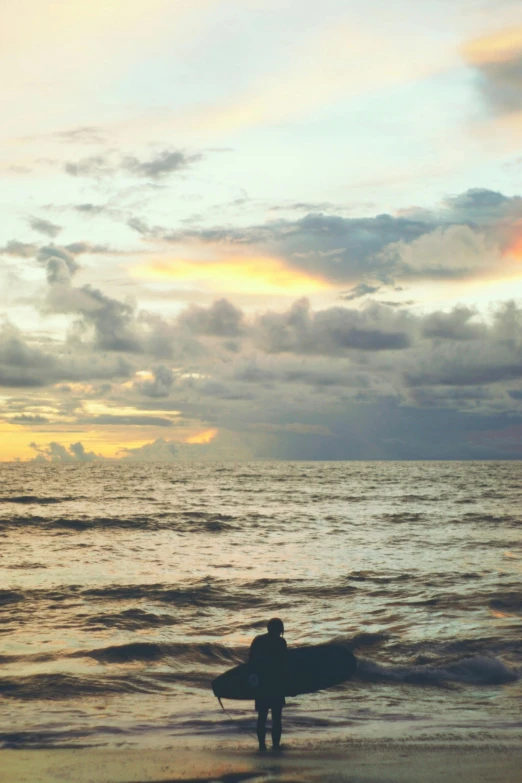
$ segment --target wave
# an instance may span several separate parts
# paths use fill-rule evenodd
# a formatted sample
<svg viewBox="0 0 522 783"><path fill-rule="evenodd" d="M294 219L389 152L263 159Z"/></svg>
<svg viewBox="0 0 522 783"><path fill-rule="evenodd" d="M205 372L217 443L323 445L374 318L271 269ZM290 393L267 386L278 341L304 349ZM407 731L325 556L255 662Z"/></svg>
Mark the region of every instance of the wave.
<svg viewBox="0 0 522 783"><path fill-rule="evenodd" d="M179 619L165 613L157 614L153 612L142 610L138 608L132 608L118 612L108 612L89 615L84 615L79 618L90 630L94 631L109 628L132 631L146 628L171 626L181 623Z"/></svg>
<svg viewBox="0 0 522 783"><path fill-rule="evenodd" d="M427 685L440 686L459 683L465 685L497 685L517 681L520 676L520 670L510 667L498 658L478 655L450 662L410 665L386 666L367 659L358 659L357 678L365 681L374 682L387 682L394 683L398 682L414 685Z"/></svg>
<svg viewBox="0 0 522 783"><path fill-rule="evenodd" d="M24 592L14 590L0 589L0 606L5 605L16 603L19 603L25 600Z"/></svg>
<svg viewBox="0 0 522 783"><path fill-rule="evenodd" d="M107 677L98 675L84 676L61 673L44 673L27 676L7 677L0 677L0 695L5 698L25 700L51 700L76 699L80 696L125 693L148 693L152 691L164 690L160 683L154 683L148 678L143 678L135 674L131 677L124 675Z"/></svg>
<svg viewBox="0 0 522 783"><path fill-rule="evenodd" d="M245 650L241 648L233 648L214 643L201 643L197 644L183 643L169 643L134 642L125 644L109 646L86 651L80 651L73 653L70 657L88 657L104 663L123 663L133 661L167 661L172 665L201 663L206 664L220 664L232 666L242 662L245 658Z"/></svg>
<svg viewBox="0 0 522 783"><path fill-rule="evenodd" d="M45 505L56 504L78 500L83 498L62 496L63 497L41 497L29 495L21 495L19 496L6 496L0 497L0 503L9 504Z"/></svg>
<svg viewBox="0 0 522 783"><path fill-rule="evenodd" d="M95 517L45 517L38 515L24 515L0 518L0 529L4 530L15 529L27 529L34 528L43 532L55 530L68 530L72 532L83 532L93 530L135 530L152 531L166 529L184 532L193 532L216 533L236 530L235 517L226 514L202 512L185 512L174 514L169 512L161 513L156 513L145 516L111 517L107 516Z"/></svg>
<svg viewBox="0 0 522 783"><path fill-rule="evenodd" d="M452 519L451 522L477 523L495 526L520 527L522 524L520 517L512 514L493 514L474 512L464 513L461 519Z"/></svg>
<svg viewBox="0 0 522 783"><path fill-rule="evenodd" d="M163 645L151 643L132 643L73 653L69 657L91 658L106 667L94 673L78 675L67 673L41 673L24 676L0 677L0 697L24 701L73 700L84 697L104 695L170 693L174 696L178 688L193 688L210 693L211 681L216 674L241 662L246 651L233 650L217 645ZM493 656L475 655L448 661L434 660L424 664L385 664L359 656L357 671L354 680L347 683L345 687L352 688L352 683L397 684L415 687L435 687L444 688L474 686L501 686L519 681L522 671ZM140 661L142 667L124 667Z"/></svg>

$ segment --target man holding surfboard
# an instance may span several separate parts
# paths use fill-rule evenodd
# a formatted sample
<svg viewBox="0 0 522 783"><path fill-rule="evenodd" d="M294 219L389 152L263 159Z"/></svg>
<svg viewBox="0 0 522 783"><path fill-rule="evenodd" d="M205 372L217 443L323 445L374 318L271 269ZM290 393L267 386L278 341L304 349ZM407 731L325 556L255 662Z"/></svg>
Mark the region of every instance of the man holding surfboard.
<svg viewBox="0 0 522 783"><path fill-rule="evenodd" d="M257 725L257 735L261 752L266 750L266 721L270 709L272 714L272 725L271 734L274 751L279 749L282 731L282 709L285 704L284 689L284 673L287 650L287 643L283 637L284 631L284 625L281 619L273 618L267 622L267 633L255 637L251 645L249 655L249 662L255 665L264 681L270 684L264 694L263 698L256 698L255 705L258 714Z"/></svg>
<svg viewBox="0 0 522 783"><path fill-rule="evenodd" d="M258 714L257 729L260 750L266 750L265 737L268 712L272 711L272 737L274 750L279 749L282 730L282 709L285 704L285 696L291 697L318 691L338 685L353 677L356 672L357 661L354 655L344 644L334 643L292 647L288 651L284 635L284 624L279 618L272 618L267 625L268 633L257 636L251 644L248 661L231 668L213 680L211 685L214 695L218 698L223 709L221 699L254 700Z"/></svg>

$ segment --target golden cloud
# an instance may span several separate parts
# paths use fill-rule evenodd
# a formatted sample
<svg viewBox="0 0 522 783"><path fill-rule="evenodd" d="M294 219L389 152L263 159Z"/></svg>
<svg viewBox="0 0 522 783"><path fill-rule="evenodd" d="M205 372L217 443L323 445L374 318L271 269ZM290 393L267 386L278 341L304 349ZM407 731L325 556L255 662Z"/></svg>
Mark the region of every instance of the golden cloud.
<svg viewBox="0 0 522 783"><path fill-rule="evenodd" d="M209 429L187 438L183 441L188 444L207 444L211 442L218 435L219 429Z"/></svg>
<svg viewBox="0 0 522 783"><path fill-rule="evenodd" d="M503 30L490 35L480 37L469 42L463 47L463 55L467 62L472 65L480 65L507 62L511 60L518 54L522 52L522 27L516 27Z"/></svg>
<svg viewBox="0 0 522 783"><path fill-rule="evenodd" d="M232 257L224 260L190 260L181 258L153 261L147 264L137 266L131 269L131 274L137 278L147 280L166 280L190 283L197 287L221 293L252 294L284 294L302 296L315 291L331 289L331 284L326 280L303 271L290 268L279 259L270 257Z"/></svg>

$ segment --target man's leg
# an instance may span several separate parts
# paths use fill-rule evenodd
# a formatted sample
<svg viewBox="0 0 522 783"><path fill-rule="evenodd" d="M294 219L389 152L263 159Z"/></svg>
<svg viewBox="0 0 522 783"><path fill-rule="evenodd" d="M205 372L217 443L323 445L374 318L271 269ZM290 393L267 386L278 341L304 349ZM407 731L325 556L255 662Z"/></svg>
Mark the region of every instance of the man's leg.
<svg viewBox="0 0 522 783"><path fill-rule="evenodd" d="M258 709L257 728L257 736L259 744L259 749L262 750L266 749L265 737L266 735L266 723L268 712L268 707L262 706L260 705Z"/></svg>
<svg viewBox="0 0 522 783"><path fill-rule="evenodd" d="M272 729L271 734L272 738L273 746L276 749L280 747L280 743L282 731L282 705L272 706Z"/></svg>

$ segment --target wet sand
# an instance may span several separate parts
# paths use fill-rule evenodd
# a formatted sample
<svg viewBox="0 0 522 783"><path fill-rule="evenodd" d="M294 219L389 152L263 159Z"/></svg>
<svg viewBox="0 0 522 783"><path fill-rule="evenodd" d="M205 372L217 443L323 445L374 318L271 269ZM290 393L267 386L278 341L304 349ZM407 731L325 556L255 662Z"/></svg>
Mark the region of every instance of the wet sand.
<svg viewBox="0 0 522 783"><path fill-rule="evenodd" d="M179 746L161 749L103 749L99 748L27 750L0 750L0 782L7 783L151 783L182 781L196 783L240 783L244 781L259 783L282 781L289 783L318 783L323 780L339 783L514 783L520 779L522 764L522 747L513 745L484 746L427 744L402 742L340 744L333 748L307 749L289 748L278 754L269 751L263 755L244 749L226 749Z"/></svg>

